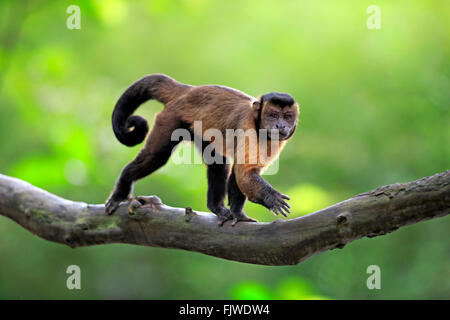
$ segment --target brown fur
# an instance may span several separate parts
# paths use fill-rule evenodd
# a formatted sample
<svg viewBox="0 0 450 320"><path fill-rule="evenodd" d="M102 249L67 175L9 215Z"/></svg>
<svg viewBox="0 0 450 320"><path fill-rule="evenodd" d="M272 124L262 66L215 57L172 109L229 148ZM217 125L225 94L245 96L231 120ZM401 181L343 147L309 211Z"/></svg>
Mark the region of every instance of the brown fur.
<svg viewBox="0 0 450 320"><path fill-rule="evenodd" d="M224 193L227 188L221 184L228 184L229 189L237 184L239 190L229 190L229 197L238 198L240 203L246 196L252 201L264 205L275 213L285 214L289 207L283 199L289 199L272 188L259 174L277 157L295 129L299 111L298 106L289 95L271 93L257 99L235 89L216 85L191 86L182 84L167 76L158 74L148 76L134 83L119 100L113 118L113 126L118 137L132 134L128 118L137 106L128 107L127 101L142 103L142 100L154 98L164 103L166 107L155 117L155 122L144 147L133 162L124 169L118 182L107 203L107 212L111 214L122 200L131 193L131 187L134 182L164 165L176 143L170 140L174 129L185 128L193 132L195 121L202 121L203 134L206 129L218 129L223 135L224 148L216 148L213 142L204 141L206 144L212 143L216 152L225 158L236 158L240 148L245 148L245 164L234 164L231 177L229 166L212 165L208 167L208 178L221 180L219 182L209 181L209 186L214 192L208 192L208 207L221 218L222 222L231 216L223 204ZM260 145L258 135L256 151L261 147L267 150L268 157L257 157L256 163L250 164L249 143L244 146L237 146L233 149L226 148L226 129L234 129L253 130L274 128L279 125L290 134L277 143L275 150L271 148L270 140ZM231 213L235 223L239 221L254 221L241 211L233 212L233 203ZM280 114L278 120L270 117L275 113ZM283 117L292 116L288 121ZM121 110L129 109L125 113Z"/></svg>

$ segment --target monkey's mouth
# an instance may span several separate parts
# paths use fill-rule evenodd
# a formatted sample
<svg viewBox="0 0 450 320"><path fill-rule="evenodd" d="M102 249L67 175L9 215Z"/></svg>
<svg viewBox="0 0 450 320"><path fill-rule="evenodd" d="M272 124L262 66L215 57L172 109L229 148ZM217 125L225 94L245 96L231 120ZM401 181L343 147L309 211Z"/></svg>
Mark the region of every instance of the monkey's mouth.
<svg viewBox="0 0 450 320"><path fill-rule="evenodd" d="M289 136L289 132L288 132L284 130L273 129L267 131L267 135L268 139L273 140L281 140L279 141L286 140Z"/></svg>

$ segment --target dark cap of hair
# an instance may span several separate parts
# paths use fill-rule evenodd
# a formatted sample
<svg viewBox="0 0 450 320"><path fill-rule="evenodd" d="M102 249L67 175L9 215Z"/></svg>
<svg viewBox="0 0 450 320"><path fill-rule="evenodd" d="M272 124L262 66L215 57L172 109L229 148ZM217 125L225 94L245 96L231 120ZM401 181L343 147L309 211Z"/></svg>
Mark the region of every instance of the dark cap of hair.
<svg viewBox="0 0 450 320"><path fill-rule="evenodd" d="M273 92L265 94L261 98L261 105L265 102L269 102L282 108L286 106L289 106L295 103L295 102L294 98L290 95L286 93L282 93Z"/></svg>

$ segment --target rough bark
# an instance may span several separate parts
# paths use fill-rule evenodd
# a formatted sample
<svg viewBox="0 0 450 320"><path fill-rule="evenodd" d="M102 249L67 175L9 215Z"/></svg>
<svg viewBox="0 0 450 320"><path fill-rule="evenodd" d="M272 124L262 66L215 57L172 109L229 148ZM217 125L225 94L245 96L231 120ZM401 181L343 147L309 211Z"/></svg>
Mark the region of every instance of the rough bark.
<svg viewBox="0 0 450 320"><path fill-rule="evenodd" d="M217 218L213 214L166 206L155 196L147 197L147 204L135 207L130 215L127 204L123 203L114 215L108 217L104 212L104 206L70 201L56 196L16 178L0 175L0 213L42 238L74 247L114 243L122 243L189 250L226 259L262 265L294 265L318 253L335 248L342 248L349 242L364 237L372 237L389 233L400 227L449 214L450 210L450 170L445 172L408 183L400 183L381 187L308 215L288 220L280 220L270 223L240 223L233 228L228 221L222 228L217 225Z"/></svg>

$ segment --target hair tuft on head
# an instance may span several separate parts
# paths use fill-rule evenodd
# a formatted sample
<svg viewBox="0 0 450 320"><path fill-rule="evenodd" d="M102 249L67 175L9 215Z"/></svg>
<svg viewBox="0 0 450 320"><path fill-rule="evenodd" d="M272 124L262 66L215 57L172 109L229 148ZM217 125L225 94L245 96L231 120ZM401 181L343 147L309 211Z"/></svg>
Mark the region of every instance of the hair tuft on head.
<svg viewBox="0 0 450 320"><path fill-rule="evenodd" d="M294 104L295 102L294 98L290 95L286 93L271 92L271 93L266 94L261 97L261 103L268 102L272 103L272 104L280 106L282 108L286 106L289 106Z"/></svg>

